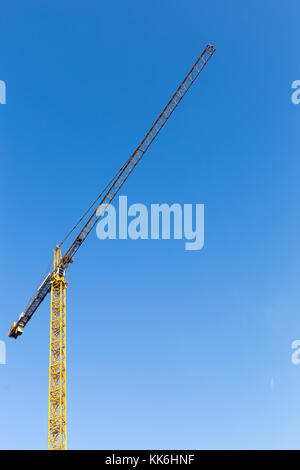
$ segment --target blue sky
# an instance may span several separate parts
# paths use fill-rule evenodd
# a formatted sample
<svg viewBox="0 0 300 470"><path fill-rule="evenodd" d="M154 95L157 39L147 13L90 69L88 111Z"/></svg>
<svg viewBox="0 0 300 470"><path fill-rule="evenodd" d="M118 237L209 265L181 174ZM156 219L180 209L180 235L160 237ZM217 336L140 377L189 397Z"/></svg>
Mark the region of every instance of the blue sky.
<svg viewBox="0 0 300 470"><path fill-rule="evenodd" d="M47 442L47 413L50 299L46 299L17 342L6 337L10 324L20 315L52 257L52 250L131 153L209 41L218 50L122 190L129 203L205 203L205 245L202 251L185 251L183 240L98 240L93 230L68 272L69 285L67 290L68 444L69 449L226 448L299 448L299 414L300 367L291 363L291 342L300 338L299 253L299 136L300 107L291 103L291 83L300 78L299 51L299 2L295 1L171 1L25 1L1 3L0 28L1 59L0 77L7 85L7 105L0 105L1 173L1 296L0 339L6 341L7 365L0 365L0 449L45 449Z"/></svg>

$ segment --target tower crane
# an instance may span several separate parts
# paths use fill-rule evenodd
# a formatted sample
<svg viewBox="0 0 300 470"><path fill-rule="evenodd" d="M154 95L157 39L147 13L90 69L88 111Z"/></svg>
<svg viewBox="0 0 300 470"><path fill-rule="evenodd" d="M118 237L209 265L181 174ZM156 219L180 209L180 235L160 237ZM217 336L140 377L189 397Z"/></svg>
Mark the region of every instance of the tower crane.
<svg viewBox="0 0 300 470"><path fill-rule="evenodd" d="M51 294L49 373L48 428L48 449L67 449L66 389L66 290L67 286L66 271L73 261L74 256L106 209L112 201L171 115L215 51L214 45L208 44L204 50L144 138L133 153L120 169L85 213L60 244L54 249L53 268L46 276L40 286L34 293L29 303L16 322L12 324L8 336L16 339L22 334L25 327L40 305L49 293ZM83 220L87 220L73 241L62 255L61 246L69 237Z"/></svg>

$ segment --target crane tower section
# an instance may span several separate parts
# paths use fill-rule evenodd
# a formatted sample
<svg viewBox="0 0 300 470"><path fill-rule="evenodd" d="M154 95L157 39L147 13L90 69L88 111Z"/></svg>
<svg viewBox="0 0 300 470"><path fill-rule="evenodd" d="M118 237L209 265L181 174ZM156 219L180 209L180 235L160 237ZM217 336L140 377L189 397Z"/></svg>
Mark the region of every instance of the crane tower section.
<svg viewBox="0 0 300 470"><path fill-rule="evenodd" d="M51 306L50 329L49 377L49 395L48 418L48 450L66 450L66 293L67 283L65 279L65 270L60 266L61 260L61 252L58 245L54 251L54 274L51 280Z"/></svg>

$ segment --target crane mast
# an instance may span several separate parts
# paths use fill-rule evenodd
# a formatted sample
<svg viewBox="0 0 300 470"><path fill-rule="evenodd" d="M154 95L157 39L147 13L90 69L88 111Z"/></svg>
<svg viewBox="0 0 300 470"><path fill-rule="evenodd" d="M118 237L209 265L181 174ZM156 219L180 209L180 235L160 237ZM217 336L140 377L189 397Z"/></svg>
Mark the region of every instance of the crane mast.
<svg viewBox="0 0 300 470"><path fill-rule="evenodd" d="M73 261L74 256L106 209L112 201L154 140L215 51L214 45L208 44L201 55L158 117L149 131L134 152L115 175L96 200L97 206L63 256L60 251L62 243L55 248L54 255L53 269L44 279L42 283L35 293L28 305L17 321L12 324L8 336L17 339L23 332L24 328L47 295L51 292L50 344L49 365L49 395L48 418L48 449L66 449L66 292L67 284L65 276L66 270ZM69 232L72 233L78 224Z"/></svg>
<svg viewBox="0 0 300 470"><path fill-rule="evenodd" d="M51 303L50 326L50 342L49 365L49 392L48 415L48 449L53 449L62 450L66 449L67 438L66 433L66 293L67 283L65 279L65 273L64 269L60 267L61 257L60 247L57 246L54 251L54 269L55 273L51 281Z"/></svg>

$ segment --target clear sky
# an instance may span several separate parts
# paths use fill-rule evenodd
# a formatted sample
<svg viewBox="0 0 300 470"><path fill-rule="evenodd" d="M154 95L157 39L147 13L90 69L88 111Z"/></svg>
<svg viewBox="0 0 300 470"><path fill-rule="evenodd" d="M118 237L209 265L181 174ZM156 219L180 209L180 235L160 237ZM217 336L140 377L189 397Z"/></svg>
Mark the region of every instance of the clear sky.
<svg viewBox="0 0 300 470"><path fill-rule="evenodd" d="M48 297L17 341L7 338L7 330L24 308L51 258L53 249L134 149L209 41L216 46L216 53L120 193L131 203L205 203L205 245L201 251L186 251L182 240L98 240L94 229L69 270L67 298L68 447L86 449L300 448L300 367L291 363L291 342L300 338L299 251L299 139L300 105L291 104L291 83L300 78L299 45L299 2L271 0L187 1L164 0L140 1L39 1L1 2L0 21L0 79L7 83L6 105L0 105L1 296L0 339L6 341L7 365L0 365L0 449L46 449L47 433L49 322L50 303Z"/></svg>

